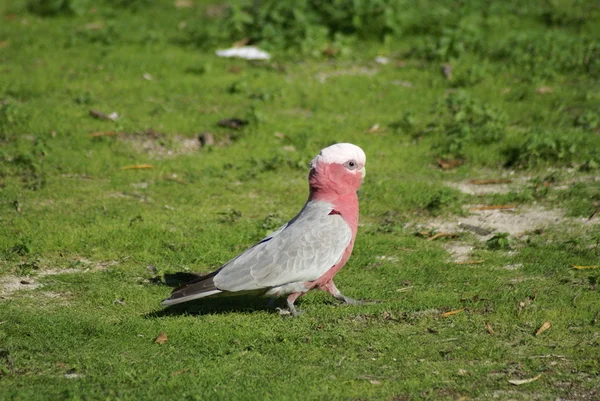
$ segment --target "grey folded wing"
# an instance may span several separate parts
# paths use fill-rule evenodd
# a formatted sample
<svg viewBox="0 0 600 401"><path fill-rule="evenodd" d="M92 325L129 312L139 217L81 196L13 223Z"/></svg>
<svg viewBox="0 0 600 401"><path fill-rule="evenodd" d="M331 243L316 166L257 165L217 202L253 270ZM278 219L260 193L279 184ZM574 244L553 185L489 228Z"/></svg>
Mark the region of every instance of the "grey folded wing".
<svg viewBox="0 0 600 401"><path fill-rule="evenodd" d="M317 279L333 266L338 263L352 239L352 231L340 214L330 214L332 209L330 204L320 203L307 204L300 214L272 235L224 265L214 277L214 284L218 289L226 291L247 291L275 287L289 283L312 281Z"/></svg>

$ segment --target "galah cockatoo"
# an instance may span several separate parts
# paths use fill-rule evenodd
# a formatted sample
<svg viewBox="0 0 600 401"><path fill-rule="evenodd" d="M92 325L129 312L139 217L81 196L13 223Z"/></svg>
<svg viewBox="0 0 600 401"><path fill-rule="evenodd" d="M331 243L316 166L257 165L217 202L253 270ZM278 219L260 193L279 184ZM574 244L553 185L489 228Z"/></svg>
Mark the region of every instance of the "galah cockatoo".
<svg viewBox="0 0 600 401"><path fill-rule="evenodd" d="M336 288L333 278L349 259L354 245L358 224L359 208L357 192L365 175L366 155L360 147L347 143L338 143L325 148L311 161L308 179L310 190L308 200L300 212L290 221L255 245L226 263L216 271L187 283L173 291L170 297L161 303L164 307L196 299L223 294L256 294L274 298L286 296L290 313L294 316L299 315L294 305L297 298L314 288L324 290L345 303L356 304L361 302L347 297Z"/></svg>

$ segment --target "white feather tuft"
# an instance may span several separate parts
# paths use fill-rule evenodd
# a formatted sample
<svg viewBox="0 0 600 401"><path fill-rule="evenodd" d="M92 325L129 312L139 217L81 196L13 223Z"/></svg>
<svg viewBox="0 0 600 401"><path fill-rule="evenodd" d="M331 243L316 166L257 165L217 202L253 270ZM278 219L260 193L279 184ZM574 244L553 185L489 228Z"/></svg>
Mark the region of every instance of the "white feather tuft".
<svg viewBox="0 0 600 401"><path fill-rule="evenodd" d="M328 164L333 163L343 164L348 161L353 160L362 166L364 166L366 162L366 156L363 150L358 146L348 143L337 143L321 150L321 152L311 161L311 168L315 166L319 162Z"/></svg>

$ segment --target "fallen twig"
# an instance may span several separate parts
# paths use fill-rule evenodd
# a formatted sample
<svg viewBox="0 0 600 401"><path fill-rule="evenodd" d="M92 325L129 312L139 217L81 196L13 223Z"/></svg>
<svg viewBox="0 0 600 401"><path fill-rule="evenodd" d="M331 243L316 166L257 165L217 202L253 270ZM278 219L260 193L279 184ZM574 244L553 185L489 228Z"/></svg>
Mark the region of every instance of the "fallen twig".
<svg viewBox="0 0 600 401"><path fill-rule="evenodd" d="M131 165L122 167L121 170L138 169L151 169L156 167L154 165L146 164L139 164L137 165Z"/></svg>
<svg viewBox="0 0 600 401"><path fill-rule="evenodd" d="M515 385L520 385L527 384L533 382L537 380L541 377L541 374L529 379L517 380L508 380L509 383Z"/></svg>
<svg viewBox="0 0 600 401"><path fill-rule="evenodd" d="M466 308L462 308L460 309L451 311L441 314L440 317L447 317L452 316L459 313L463 312L465 309Z"/></svg>
<svg viewBox="0 0 600 401"><path fill-rule="evenodd" d="M187 368L177 371L171 373L172 376L176 376L181 374L190 372L190 368Z"/></svg>
<svg viewBox="0 0 600 401"><path fill-rule="evenodd" d="M466 265L479 264L484 263L484 260L467 260L465 261L461 261L455 262L455 264L462 265Z"/></svg>
<svg viewBox="0 0 600 401"><path fill-rule="evenodd" d="M119 118L118 113L114 112L109 114L107 114L90 108L89 113L92 117L99 119L115 121Z"/></svg>
<svg viewBox="0 0 600 401"><path fill-rule="evenodd" d="M89 137L95 137L110 136L114 136L119 135L119 132L113 131L109 131L105 132L93 132L87 135Z"/></svg>
<svg viewBox="0 0 600 401"><path fill-rule="evenodd" d="M438 233L434 235L428 238L427 237L427 241L432 241L441 238L454 238L458 236L458 234L454 233Z"/></svg>
<svg viewBox="0 0 600 401"><path fill-rule="evenodd" d="M596 265L571 265L572 268L577 270L594 269L599 268L600 266Z"/></svg>

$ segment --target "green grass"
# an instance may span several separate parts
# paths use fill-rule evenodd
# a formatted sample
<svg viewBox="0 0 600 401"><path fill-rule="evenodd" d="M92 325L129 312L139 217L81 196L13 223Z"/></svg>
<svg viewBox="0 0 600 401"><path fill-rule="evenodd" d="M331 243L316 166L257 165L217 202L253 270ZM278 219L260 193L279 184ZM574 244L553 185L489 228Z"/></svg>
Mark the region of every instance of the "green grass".
<svg viewBox="0 0 600 401"><path fill-rule="evenodd" d="M199 23L219 27L217 19L204 16L209 3L195 1L192 8L175 8L173 1L147 2L69 2L53 16L39 15L27 2L0 2L0 289L10 280L32 282L33 289L0 293L0 400L285 399L394 400L486 399L588 400L600 397L599 269L573 270L570 265L596 266L600 257L598 216L582 224L599 206L600 118L598 31L600 10L592 1L477 4L449 14L450 3L408 7L403 34L378 42L331 41L330 46L345 46L336 58L320 56L323 43L302 42L311 49L304 57L273 45L273 62L249 62L217 58L213 48L197 44ZM353 256L335 280L346 295L380 302L363 306L338 306L327 294L312 292L298 302L306 313L296 319L281 317L256 299L207 300L164 311L158 305L170 292L169 277L178 272L210 272L295 215L307 197L307 163L324 146L340 141L356 143L366 151L368 173L360 193L361 223ZM509 237L510 249L491 250L473 234L431 242L415 234L420 223L468 215L468 204L510 204L525 208L559 209L570 218L521 237ZM452 182L507 176L523 180L508 194L467 195L447 185ZM471 245L481 264L463 265L452 262L443 246L460 242ZM221 145L189 151L182 142L209 131ZM217 126L218 121L231 117L247 119L250 125L238 131ZM119 113L118 121L97 120L89 115L89 109ZM462 159L463 165L442 171L435 159ZM508 381L539 376L537 381L516 387ZM453 65L451 81L441 73L443 62ZM122 170L133 164L152 164L155 169ZM90 138L89 133L114 131L120 135ZM391 58L389 65L375 64L377 54ZM535 332L548 320L553 327L536 337ZM161 331L169 337L163 345L153 343ZM442 313L465 308L462 312L443 318ZM548 47L548 35L558 38Z"/></svg>

